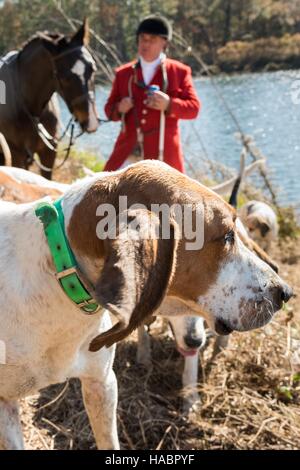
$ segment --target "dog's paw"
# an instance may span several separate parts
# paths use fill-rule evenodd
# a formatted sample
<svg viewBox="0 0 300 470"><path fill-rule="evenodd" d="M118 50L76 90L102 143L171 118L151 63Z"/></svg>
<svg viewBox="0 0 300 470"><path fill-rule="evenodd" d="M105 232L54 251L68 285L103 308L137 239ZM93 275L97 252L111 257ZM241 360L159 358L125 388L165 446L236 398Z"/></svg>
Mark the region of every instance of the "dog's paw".
<svg viewBox="0 0 300 470"><path fill-rule="evenodd" d="M137 363L148 367L151 365L151 342L149 334L145 331L144 326L140 326L138 330L138 338L139 336L137 351L137 358L136 356Z"/></svg>
<svg viewBox="0 0 300 470"><path fill-rule="evenodd" d="M195 391L195 392L190 393L185 396L183 402L183 413L188 416L194 413L198 413L200 412L202 403L201 400L199 393Z"/></svg>

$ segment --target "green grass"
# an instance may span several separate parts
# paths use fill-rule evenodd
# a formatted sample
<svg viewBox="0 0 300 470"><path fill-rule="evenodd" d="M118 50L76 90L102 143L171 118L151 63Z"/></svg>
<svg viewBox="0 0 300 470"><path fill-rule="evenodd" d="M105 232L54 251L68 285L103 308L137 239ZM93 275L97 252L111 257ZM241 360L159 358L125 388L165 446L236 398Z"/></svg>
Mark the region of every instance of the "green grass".
<svg viewBox="0 0 300 470"><path fill-rule="evenodd" d="M278 214L279 233L279 237L284 239L288 237L293 239L297 239L300 235L300 227L298 226L296 217L294 209L291 207L281 207L279 216Z"/></svg>
<svg viewBox="0 0 300 470"><path fill-rule="evenodd" d="M94 153L85 150L81 150L74 148L71 151L69 159L70 158L76 160L76 161L91 170L95 172L98 172L103 170L105 163L103 160L100 160L98 155Z"/></svg>
<svg viewBox="0 0 300 470"><path fill-rule="evenodd" d="M61 181L67 182L69 183L77 179L85 176L84 167L89 169L94 172L98 172L103 171L105 163L99 154L94 153L86 150L82 150L75 147L73 147L67 160L63 166L58 170L56 174L56 178ZM58 154L58 164L64 160L65 154L64 147L60 147Z"/></svg>

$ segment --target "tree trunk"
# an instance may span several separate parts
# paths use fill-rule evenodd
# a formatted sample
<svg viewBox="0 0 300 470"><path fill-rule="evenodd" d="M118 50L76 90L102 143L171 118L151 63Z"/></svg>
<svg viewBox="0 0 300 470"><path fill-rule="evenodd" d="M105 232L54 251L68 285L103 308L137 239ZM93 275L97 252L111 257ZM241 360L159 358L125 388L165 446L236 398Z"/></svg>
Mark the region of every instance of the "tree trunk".
<svg viewBox="0 0 300 470"><path fill-rule="evenodd" d="M223 45L225 45L231 38L231 23L232 15L231 0L226 0L225 5L224 13L225 13L224 32L223 41Z"/></svg>

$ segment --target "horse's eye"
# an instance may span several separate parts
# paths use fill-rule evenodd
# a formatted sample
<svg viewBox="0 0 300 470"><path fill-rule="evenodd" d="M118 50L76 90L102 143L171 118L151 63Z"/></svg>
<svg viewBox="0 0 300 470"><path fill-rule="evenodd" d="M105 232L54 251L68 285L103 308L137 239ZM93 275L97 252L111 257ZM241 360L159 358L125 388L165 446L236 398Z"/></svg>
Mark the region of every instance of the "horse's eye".
<svg viewBox="0 0 300 470"><path fill-rule="evenodd" d="M59 78L60 78L61 81L67 84L71 82L73 79L73 75L70 73L63 73L65 74L60 74Z"/></svg>
<svg viewBox="0 0 300 470"><path fill-rule="evenodd" d="M67 77L62 77L61 80L63 83L68 84L72 82L72 78L70 77L65 76Z"/></svg>
<svg viewBox="0 0 300 470"><path fill-rule="evenodd" d="M225 235L224 240L225 238L225 243L228 243L232 245L234 243L235 239L235 235L234 230L231 230Z"/></svg>

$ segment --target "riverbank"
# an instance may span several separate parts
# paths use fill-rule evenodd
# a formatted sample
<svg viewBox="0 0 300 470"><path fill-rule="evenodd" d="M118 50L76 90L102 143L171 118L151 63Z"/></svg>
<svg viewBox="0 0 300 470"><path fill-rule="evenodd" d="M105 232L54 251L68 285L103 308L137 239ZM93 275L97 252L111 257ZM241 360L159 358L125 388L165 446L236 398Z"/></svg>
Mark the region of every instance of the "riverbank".
<svg viewBox="0 0 300 470"><path fill-rule="evenodd" d="M248 41L230 41L225 46L218 48L215 54L215 59L213 63L207 58L210 71L214 74L225 73L246 72L274 71L300 68L300 34L287 34L281 37L271 37ZM199 63L192 61L192 67L194 71L199 70ZM206 57L205 50L202 56Z"/></svg>

